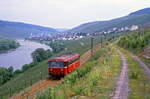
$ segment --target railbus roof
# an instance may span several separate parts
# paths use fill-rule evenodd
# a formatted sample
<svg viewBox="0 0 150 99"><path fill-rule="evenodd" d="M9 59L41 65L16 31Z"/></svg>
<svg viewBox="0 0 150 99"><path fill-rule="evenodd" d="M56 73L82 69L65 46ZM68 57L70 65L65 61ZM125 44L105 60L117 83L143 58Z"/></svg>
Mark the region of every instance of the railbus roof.
<svg viewBox="0 0 150 99"><path fill-rule="evenodd" d="M80 55L76 53L72 53L70 54L66 54L56 57L49 58L48 62L49 60L49 62L54 61L59 61L66 62L74 59L80 57Z"/></svg>

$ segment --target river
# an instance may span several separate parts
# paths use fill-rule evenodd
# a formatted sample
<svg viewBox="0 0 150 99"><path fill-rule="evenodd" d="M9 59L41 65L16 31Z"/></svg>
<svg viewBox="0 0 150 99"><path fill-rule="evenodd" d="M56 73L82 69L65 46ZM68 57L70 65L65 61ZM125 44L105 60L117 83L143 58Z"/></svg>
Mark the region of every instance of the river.
<svg viewBox="0 0 150 99"><path fill-rule="evenodd" d="M21 69L21 68L24 64L28 64L32 62L33 61L31 55L31 53L37 49L38 48L42 48L46 50L48 49L52 49L50 47L44 44L41 44L39 43L26 40L17 40L17 42L19 42L21 46L13 51L10 51L5 53L1 53L0 56L0 67L7 67L14 66L12 67L16 70L17 69Z"/></svg>

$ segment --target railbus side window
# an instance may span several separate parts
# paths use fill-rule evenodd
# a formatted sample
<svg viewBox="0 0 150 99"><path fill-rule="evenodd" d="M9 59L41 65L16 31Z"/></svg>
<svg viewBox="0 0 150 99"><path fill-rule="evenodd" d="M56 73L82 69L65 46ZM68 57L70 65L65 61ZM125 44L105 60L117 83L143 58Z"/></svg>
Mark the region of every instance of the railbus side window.
<svg viewBox="0 0 150 99"><path fill-rule="evenodd" d="M81 58L79 57L77 58L72 60L68 62L68 66L69 65L75 62Z"/></svg>
<svg viewBox="0 0 150 99"><path fill-rule="evenodd" d="M49 67L64 67L65 65L65 63L63 62L58 62L52 61L54 62L49 62Z"/></svg>

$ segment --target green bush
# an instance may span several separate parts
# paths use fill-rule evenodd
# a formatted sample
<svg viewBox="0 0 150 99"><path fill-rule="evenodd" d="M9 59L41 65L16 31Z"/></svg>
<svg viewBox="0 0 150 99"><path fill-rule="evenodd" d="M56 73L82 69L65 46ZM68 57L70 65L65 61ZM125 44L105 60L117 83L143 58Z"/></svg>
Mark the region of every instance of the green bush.
<svg viewBox="0 0 150 99"><path fill-rule="evenodd" d="M0 67L0 85L1 85L7 82L8 81L14 76L13 67L6 68L2 67Z"/></svg>
<svg viewBox="0 0 150 99"><path fill-rule="evenodd" d="M53 53L57 53L65 49L65 44L64 46L63 42L53 41L55 42L51 42L46 45L48 45L53 49Z"/></svg>
<svg viewBox="0 0 150 99"><path fill-rule="evenodd" d="M129 76L130 79L138 79L139 75L137 72L132 72Z"/></svg>

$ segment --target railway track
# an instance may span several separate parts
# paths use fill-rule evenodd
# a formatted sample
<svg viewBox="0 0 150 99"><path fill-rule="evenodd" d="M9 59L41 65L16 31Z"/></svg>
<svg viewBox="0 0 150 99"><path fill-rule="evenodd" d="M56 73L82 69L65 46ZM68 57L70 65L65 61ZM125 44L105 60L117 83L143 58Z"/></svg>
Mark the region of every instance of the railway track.
<svg viewBox="0 0 150 99"><path fill-rule="evenodd" d="M64 79L63 78L59 80L56 80L46 79L38 82L34 84L28 88L27 87L26 91L23 91L17 94L13 95L10 99L33 99L35 97L36 93L37 93L44 90L44 89L49 88L55 87L57 85L61 83ZM80 59L81 63L80 66L84 66L82 65L87 62L91 57L91 50L88 50L88 51L84 53ZM93 52L94 55L101 47L101 46L99 43L98 45L94 47Z"/></svg>

